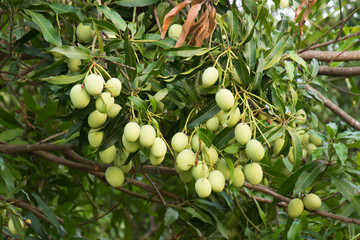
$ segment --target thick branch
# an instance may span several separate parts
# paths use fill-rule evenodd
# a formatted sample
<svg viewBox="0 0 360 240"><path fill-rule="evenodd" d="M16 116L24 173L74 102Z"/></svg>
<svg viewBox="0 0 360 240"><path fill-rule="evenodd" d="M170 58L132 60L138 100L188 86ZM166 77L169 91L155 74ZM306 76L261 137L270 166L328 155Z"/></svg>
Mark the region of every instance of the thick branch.
<svg viewBox="0 0 360 240"><path fill-rule="evenodd" d="M320 75L335 76L356 76L360 75L360 67L335 67L321 66L320 65L318 74Z"/></svg>
<svg viewBox="0 0 360 240"><path fill-rule="evenodd" d="M11 154L12 153L31 152L36 151L57 151L62 150L71 149L72 146L70 145L64 145L58 146L60 145L46 144L39 144L19 145L15 145L5 144L1 144L0 147L0 152L5 153Z"/></svg>
<svg viewBox="0 0 360 240"><path fill-rule="evenodd" d="M311 85L306 85L305 88L308 91L312 94L317 98L318 98L323 102L325 106L331 110L340 117L351 126L355 129L358 130L360 130L360 122L355 119L348 114L335 104L332 102L318 91L310 86Z"/></svg>
<svg viewBox="0 0 360 240"><path fill-rule="evenodd" d="M355 61L360 60L360 51L347 51L343 52L339 51L318 51L311 50L303 52L298 55L305 60L311 60L315 58L316 59L320 61Z"/></svg>

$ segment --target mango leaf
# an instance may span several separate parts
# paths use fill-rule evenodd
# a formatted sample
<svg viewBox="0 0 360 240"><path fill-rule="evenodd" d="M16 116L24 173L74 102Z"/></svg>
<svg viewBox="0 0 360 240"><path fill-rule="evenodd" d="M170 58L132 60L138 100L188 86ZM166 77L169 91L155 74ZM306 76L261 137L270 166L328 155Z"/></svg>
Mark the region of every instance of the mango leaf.
<svg viewBox="0 0 360 240"><path fill-rule="evenodd" d="M215 102L211 102L207 107L203 108L200 112L196 114L196 116L190 119L188 125L187 124L187 129L191 129L198 126L214 116L221 110Z"/></svg>
<svg viewBox="0 0 360 240"><path fill-rule="evenodd" d="M294 78L294 71L295 69L294 64L288 61L284 61L285 65L285 68L288 75L290 81L292 81Z"/></svg>
<svg viewBox="0 0 360 240"><path fill-rule="evenodd" d="M172 208L167 208L164 218L164 224L165 226L169 226L175 221L176 221L179 216L179 215L178 211L177 211Z"/></svg>
<svg viewBox="0 0 360 240"><path fill-rule="evenodd" d="M356 196L360 191L360 187L354 184L346 179L333 176L332 175L332 179L335 184L337 188L341 193L351 204L359 215L360 213L360 199L358 198L356 198Z"/></svg>
<svg viewBox="0 0 360 240"><path fill-rule="evenodd" d="M214 137L213 144L217 149L223 149L230 140L234 138L234 128L230 128L229 127L225 128Z"/></svg>
<svg viewBox="0 0 360 240"><path fill-rule="evenodd" d="M199 56L203 55L208 52L213 50L214 49L207 48L203 48L187 45L182 46L177 48L172 48L166 49L162 51L163 54L169 56L190 57L195 56Z"/></svg>
<svg viewBox="0 0 360 240"><path fill-rule="evenodd" d="M267 226L266 219L266 215L262 209L260 205L256 199L257 198L253 198L254 201L257 207L259 215L265 226Z"/></svg>
<svg viewBox="0 0 360 240"><path fill-rule="evenodd" d="M71 17L76 19L83 22L84 16L82 13L80 8L72 6L65 4L53 4L47 3L47 4L52 10L58 14Z"/></svg>
<svg viewBox="0 0 360 240"><path fill-rule="evenodd" d="M50 50L50 52L54 52L59 53L64 55L68 58L89 59L90 52L88 49L80 47L68 46L62 46L60 47L56 47Z"/></svg>
<svg viewBox="0 0 360 240"><path fill-rule="evenodd" d="M346 160L348 156L348 149L345 144L339 143L334 143L333 145L336 153L342 163L344 163Z"/></svg>
<svg viewBox="0 0 360 240"><path fill-rule="evenodd" d="M14 226L17 232L22 236L24 234L24 230L20 222L20 219L19 218L15 213L11 212L11 218Z"/></svg>
<svg viewBox="0 0 360 240"><path fill-rule="evenodd" d="M54 28L50 21L41 14L25 9L24 8L24 12L31 17L33 22L38 25L40 29L43 34L44 38L47 42L52 43L57 46L61 46L62 43L61 40L60 36L59 36L57 31Z"/></svg>
<svg viewBox="0 0 360 240"><path fill-rule="evenodd" d="M107 21L103 20L92 19L88 19L82 22L85 23L91 23L96 24L98 30L105 30L111 32L112 32L118 36L119 36L119 31L117 27L116 27L111 23Z"/></svg>
<svg viewBox="0 0 360 240"><path fill-rule="evenodd" d="M129 41L130 36L129 35L129 31L128 27L125 31L124 37L124 41L125 59L125 64L131 67L135 68L135 70L128 68L126 68L126 69L128 76L132 82L135 79L137 71L136 70L136 58L135 53L133 47ZM126 80L125 82L127 82Z"/></svg>
<svg viewBox="0 0 360 240"><path fill-rule="evenodd" d="M198 128L197 131L201 140L203 141L208 148L211 147L212 143L213 140L215 135L214 134L213 132L207 129L202 128Z"/></svg>
<svg viewBox="0 0 360 240"><path fill-rule="evenodd" d="M305 171L301 173L295 185L294 190L294 195L295 195L301 192L313 182L321 172L322 165L321 167L320 165L316 167L310 172L307 172Z"/></svg>
<svg viewBox="0 0 360 240"><path fill-rule="evenodd" d="M3 125L2 121L4 121L11 126L8 127L16 127L23 128L22 124L15 118L14 117L14 116L5 110L4 109L0 109L0 120L3 120L1 121L0 121Z"/></svg>
<svg viewBox="0 0 360 240"><path fill-rule="evenodd" d="M180 3L169 11L165 16L163 23L161 34L161 38L164 38L166 34L166 33L170 26L174 18L178 15L181 10L189 4L192 2L190 0L186 0L181 2Z"/></svg>
<svg viewBox="0 0 360 240"><path fill-rule="evenodd" d="M287 233L287 239L290 240L296 240L300 238L302 230L302 227L301 222L293 221L291 226L288 232Z"/></svg>
<svg viewBox="0 0 360 240"><path fill-rule="evenodd" d="M302 158L302 144L299 138L295 132L289 131L289 133L291 136L292 141L292 145L293 149L292 148L292 153L294 157L294 169L295 169L299 166L300 166Z"/></svg>
<svg viewBox="0 0 360 240"><path fill-rule="evenodd" d="M33 193L32 195L36 200L39 208L41 208L44 214L50 221L52 225L56 228L59 233L61 232L61 227L59 222L56 216L52 210L50 208L37 194Z"/></svg>
<svg viewBox="0 0 360 240"><path fill-rule="evenodd" d="M306 71L308 71L308 66L306 62L300 57L299 56L297 53L292 51L292 52L289 53L288 56L289 57L295 62L301 65L305 70Z"/></svg>
<svg viewBox="0 0 360 240"><path fill-rule="evenodd" d="M208 216L206 217L200 214L198 210L197 212L194 208L190 207L185 207L181 209L184 210L192 215L192 217L193 217L197 218L206 223L213 224L211 220Z"/></svg>
<svg viewBox="0 0 360 240"><path fill-rule="evenodd" d="M243 85L246 87L250 84L250 75L248 67L245 63L240 55L239 55L237 60L235 59L233 59L233 63L236 71L237 72L239 77L242 84Z"/></svg>
<svg viewBox="0 0 360 240"><path fill-rule="evenodd" d="M126 7L141 7L150 5L155 3L159 1L160 0L118 0L114 2L115 4L120 5Z"/></svg>
<svg viewBox="0 0 360 240"><path fill-rule="evenodd" d="M116 27L122 31L126 31L125 30L127 27L127 25L123 18L115 11L110 9L110 8L104 5L101 5L97 7L98 11L102 13L106 16L106 18L110 19Z"/></svg>
<svg viewBox="0 0 360 240"><path fill-rule="evenodd" d="M85 73L83 74L72 75L70 76L66 75L52 76L40 79L43 81L46 81L51 84L68 84L77 82L82 80L85 78L86 74Z"/></svg>
<svg viewBox="0 0 360 240"><path fill-rule="evenodd" d="M250 71L254 70L256 61L256 43L253 38L250 41L245 44L244 56L245 56L247 62L250 69Z"/></svg>
<svg viewBox="0 0 360 240"><path fill-rule="evenodd" d="M311 76L311 78L313 78L317 76L319 69L319 64L317 60L317 59L314 58L313 60L312 58L310 70Z"/></svg>
<svg viewBox="0 0 360 240"><path fill-rule="evenodd" d="M147 106L145 102L141 99L139 97L133 96L129 96L128 99L133 103L140 109L144 111L148 110L147 109Z"/></svg>
<svg viewBox="0 0 360 240"><path fill-rule="evenodd" d="M276 43L276 45L272 48L271 49L268 55L265 57L264 62L264 70L268 69L275 65L281 58L283 54L286 44L286 36L283 36L280 40L280 41Z"/></svg>

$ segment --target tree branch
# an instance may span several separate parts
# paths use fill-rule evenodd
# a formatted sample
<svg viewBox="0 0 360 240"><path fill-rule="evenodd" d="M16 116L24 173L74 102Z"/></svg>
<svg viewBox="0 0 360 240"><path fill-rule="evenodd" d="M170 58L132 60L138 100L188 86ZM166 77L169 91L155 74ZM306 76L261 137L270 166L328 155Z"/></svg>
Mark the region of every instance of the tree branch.
<svg viewBox="0 0 360 240"><path fill-rule="evenodd" d="M319 69L318 75L337 76L356 76L360 75L360 67L336 67L320 66Z"/></svg>
<svg viewBox="0 0 360 240"><path fill-rule="evenodd" d="M55 151L71 149L72 146L70 145L64 145L58 146L60 145L46 144L37 144L19 145L1 144L0 147L0 152L9 154L18 153L28 152L41 151Z"/></svg>
<svg viewBox="0 0 360 240"><path fill-rule="evenodd" d="M305 60L311 60L314 58L320 61L333 61L331 60L338 61L355 61L360 60L360 51L344 51L346 52L340 51L320 51L311 50L303 52L298 55Z"/></svg>
<svg viewBox="0 0 360 240"><path fill-rule="evenodd" d="M356 130L360 130L360 122L355 119L348 114L335 104L332 102L318 91L309 85L306 85L305 88L308 92L312 94L313 96L319 100L319 99L323 102L325 106L331 110Z"/></svg>

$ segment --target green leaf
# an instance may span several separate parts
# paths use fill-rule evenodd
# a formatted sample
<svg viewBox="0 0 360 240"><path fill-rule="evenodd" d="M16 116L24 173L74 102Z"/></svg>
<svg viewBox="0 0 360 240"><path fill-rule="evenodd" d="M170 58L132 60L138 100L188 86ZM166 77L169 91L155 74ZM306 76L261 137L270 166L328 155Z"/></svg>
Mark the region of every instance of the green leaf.
<svg viewBox="0 0 360 240"><path fill-rule="evenodd" d="M308 67L306 62L301 58L300 58L296 52L292 51L291 51L288 56L289 57L294 61L301 65L305 70L306 71L308 71Z"/></svg>
<svg viewBox="0 0 360 240"><path fill-rule="evenodd" d="M265 226L267 226L266 219L266 214L264 212L256 199L257 198L253 198L254 201L257 207L259 215Z"/></svg>
<svg viewBox="0 0 360 240"><path fill-rule="evenodd" d="M24 8L25 13L31 17L34 23L38 25L39 26L42 33L43 33L44 39L48 42L52 43L57 46L61 46L62 43L61 40L60 36L59 36L57 31L55 30L50 21L41 14L25 9Z"/></svg>
<svg viewBox="0 0 360 240"><path fill-rule="evenodd" d="M221 149L223 149L230 140L234 138L234 128L232 128L226 127L214 137L213 144L216 148Z"/></svg>
<svg viewBox="0 0 360 240"><path fill-rule="evenodd" d="M292 151L294 158L294 169L296 169L299 165L300 167L302 156L302 144L299 138L295 132L289 131L290 136L291 134L292 143L292 147L293 147Z"/></svg>
<svg viewBox="0 0 360 240"><path fill-rule="evenodd" d="M203 141L208 148L210 148L215 135L214 134L213 132L207 129L202 128L198 128L197 131L201 140Z"/></svg>
<svg viewBox="0 0 360 240"><path fill-rule="evenodd" d="M84 17L82 13L80 8L72 6L65 4L49 4L51 3L47 4L52 10L58 14L63 15L69 15L69 16L78 20L83 21Z"/></svg>
<svg viewBox="0 0 360 240"><path fill-rule="evenodd" d="M169 56L190 57L195 56L199 56L203 55L208 52L214 50L209 48L204 48L196 47L189 45L185 45L177 48L172 48L166 49L162 51L163 54Z"/></svg>
<svg viewBox="0 0 360 240"><path fill-rule="evenodd" d="M175 221L176 221L179 216L179 215L178 211L177 211L172 208L167 208L164 218L164 224L165 226L169 226Z"/></svg>
<svg viewBox="0 0 360 240"><path fill-rule="evenodd" d="M58 67L64 63L65 59L66 58L64 58L60 59L61 60L54 62L56 63L52 63L52 64L38 70L33 73L30 78L33 79L35 79L44 74L49 72L49 71Z"/></svg>
<svg viewBox="0 0 360 240"><path fill-rule="evenodd" d="M16 127L23 128L22 124L17 120L15 119L13 115L6 111L7 110L0 109L0 119L6 122L12 126Z"/></svg>
<svg viewBox="0 0 360 240"><path fill-rule="evenodd" d="M255 78L250 84L250 90L256 90L260 87L262 80L263 73L264 61L263 53L261 51L261 55L259 59L258 60L258 64L255 76Z"/></svg>
<svg viewBox="0 0 360 240"><path fill-rule="evenodd" d="M316 166L311 172L307 172L305 171L301 173L295 185L294 190L294 195L295 195L301 192L313 182L321 172L321 170L322 166Z"/></svg>
<svg viewBox="0 0 360 240"><path fill-rule="evenodd" d="M290 81L292 81L294 78L294 71L295 69L294 64L288 61L284 61L285 65L285 68L288 75Z"/></svg>
<svg viewBox="0 0 360 240"><path fill-rule="evenodd" d="M281 38L279 42L276 43L276 44L271 50L264 60L265 63L263 64L265 65L263 70L269 69L270 68L276 64L281 58L283 54L286 44L286 38L285 36Z"/></svg>
<svg viewBox="0 0 360 240"><path fill-rule="evenodd" d="M50 208L37 194L33 193L33 197L36 199L37 203L37 204L42 210L45 216L49 219L52 224L57 230L60 234L61 230L61 227L59 222L54 213Z"/></svg>
<svg viewBox="0 0 360 240"><path fill-rule="evenodd" d="M52 76L40 79L41 80L46 81L51 84L60 84L60 85L64 84L68 84L77 82L82 80L85 78L86 74L85 73L83 74L72 75L70 76L66 75Z"/></svg>
<svg viewBox="0 0 360 240"><path fill-rule="evenodd" d="M124 41L125 59L125 64L131 67L135 68L135 70L128 68L126 68L127 74L131 81L134 81L135 78L137 73L136 68L136 55L132 45L131 44L129 40L130 38L129 33L129 29L126 29L125 32L124 37ZM127 81L124 82L127 83Z"/></svg>
<svg viewBox="0 0 360 240"><path fill-rule="evenodd" d="M25 235L24 234L24 230L20 222L20 220L18 216L16 214L11 211L11 218L13 222L14 226L16 230L20 235L21 236Z"/></svg>
<svg viewBox="0 0 360 240"><path fill-rule="evenodd" d="M211 102L213 103L209 103L209 105L201 110L197 115L190 119L188 125L187 124L187 129L191 129L198 126L214 116L221 110L215 102Z"/></svg>
<svg viewBox="0 0 360 240"><path fill-rule="evenodd" d="M167 88L163 88L154 95L155 100L158 102L165 98L169 92L169 89Z"/></svg>
<svg viewBox="0 0 360 240"><path fill-rule="evenodd" d="M147 106L145 102L141 99L139 97L133 96L129 96L128 99L133 103L140 109L144 111L148 110L147 109Z"/></svg>
<svg viewBox="0 0 360 240"><path fill-rule="evenodd" d="M50 52L54 52L59 53L64 55L68 58L89 59L90 51L87 49L82 47L66 46L62 46L60 47L56 47L50 50Z"/></svg>
<svg viewBox="0 0 360 240"><path fill-rule="evenodd" d="M150 5L155 3L159 1L157 0L118 0L113 3L126 7L141 7Z"/></svg>
<svg viewBox="0 0 360 240"><path fill-rule="evenodd" d="M127 29L127 25L126 23L123 19L116 11L112 10L108 7L104 5L101 5L97 7L98 11L102 13L113 22L116 27L122 31L125 31L126 27Z"/></svg>
<svg viewBox="0 0 360 240"><path fill-rule="evenodd" d="M287 239L290 240L296 240L300 238L302 230L302 227L301 222L293 221L293 222L288 232L287 233Z"/></svg>
<svg viewBox="0 0 360 240"><path fill-rule="evenodd" d="M250 75L249 70L245 63L240 55L239 55L237 60L235 59L233 59L233 63L236 71L237 72L241 82L241 84L245 86L246 88L250 83Z"/></svg>
<svg viewBox="0 0 360 240"><path fill-rule="evenodd" d="M248 43L245 44L244 56L245 56L247 62L249 67L250 67L250 71L254 70L256 61L256 44L254 40L255 39L251 39Z"/></svg>
<svg viewBox="0 0 360 240"><path fill-rule="evenodd" d="M192 215L192 217L193 217L197 218L206 223L212 224L212 221L211 220L206 218L206 217L202 215L193 208L191 207L183 207L185 208L181 208Z"/></svg>
<svg viewBox="0 0 360 240"><path fill-rule="evenodd" d="M344 163L346 160L348 156L348 150L347 146L341 143L334 143L333 145L336 153L342 163Z"/></svg>
<svg viewBox="0 0 360 240"><path fill-rule="evenodd" d="M118 37L119 35L119 31L117 27L116 27L111 23L107 21L103 20L92 19L88 19L82 22L85 23L92 23L96 24L97 28L100 30L104 30L115 33Z"/></svg>
<svg viewBox="0 0 360 240"><path fill-rule="evenodd" d="M332 176L332 180L333 180L337 188L341 193L351 204L359 215L360 213L360 199L358 198L356 198L356 196L360 191L360 187L347 180L348 179L341 178L338 176Z"/></svg>
<svg viewBox="0 0 360 240"><path fill-rule="evenodd" d="M318 59L313 58L311 62L311 66L310 71L312 79L313 78L317 76L319 69L319 64L317 60Z"/></svg>

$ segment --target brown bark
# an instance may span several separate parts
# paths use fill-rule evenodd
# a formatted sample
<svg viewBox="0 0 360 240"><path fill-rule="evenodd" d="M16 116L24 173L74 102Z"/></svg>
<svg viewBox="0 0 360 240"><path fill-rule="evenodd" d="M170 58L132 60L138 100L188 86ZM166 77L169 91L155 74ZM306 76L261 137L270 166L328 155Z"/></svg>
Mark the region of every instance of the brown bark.
<svg viewBox="0 0 360 240"><path fill-rule="evenodd" d="M320 66L319 69L318 75L337 76L356 76L360 75L360 67L336 67Z"/></svg>
<svg viewBox="0 0 360 240"><path fill-rule="evenodd" d="M345 52L339 51L320 51L311 50L303 52L298 55L305 60L311 60L315 58L316 59L320 61L355 61L360 60L360 51L343 51Z"/></svg>

